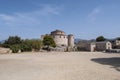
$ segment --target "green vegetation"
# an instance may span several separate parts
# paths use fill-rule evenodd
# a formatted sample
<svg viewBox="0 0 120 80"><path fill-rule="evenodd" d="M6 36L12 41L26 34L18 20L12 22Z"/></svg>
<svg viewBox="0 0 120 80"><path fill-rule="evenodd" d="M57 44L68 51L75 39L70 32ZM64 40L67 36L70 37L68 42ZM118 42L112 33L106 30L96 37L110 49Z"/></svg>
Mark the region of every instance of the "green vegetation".
<svg viewBox="0 0 120 80"><path fill-rule="evenodd" d="M43 42L44 46L48 46L49 48L49 46L54 47L56 47L56 45L52 37L50 36L45 36L43 40Z"/></svg>
<svg viewBox="0 0 120 80"><path fill-rule="evenodd" d="M18 45L11 45L10 48L11 49L13 53L17 53L20 49L20 46Z"/></svg>
<svg viewBox="0 0 120 80"><path fill-rule="evenodd" d="M98 42L99 42L107 40L102 36L100 36L96 38L97 43Z"/></svg>
<svg viewBox="0 0 120 80"><path fill-rule="evenodd" d="M41 40L37 40L33 39L34 40L27 41L30 42L32 49L34 49L34 51L39 51L42 46L42 41ZM29 43L28 43L28 44L29 44Z"/></svg>
<svg viewBox="0 0 120 80"><path fill-rule="evenodd" d="M42 45L42 41L40 40L34 39L30 40L26 39L27 40L22 40L20 37L16 36L10 36L2 45L2 47L9 48L11 49L13 53L17 53L20 49L21 52L30 51L34 50L35 51L39 51Z"/></svg>
<svg viewBox="0 0 120 80"><path fill-rule="evenodd" d="M5 42L4 44L12 45L17 44L21 44L22 42L21 38L17 36L10 36Z"/></svg>
<svg viewBox="0 0 120 80"><path fill-rule="evenodd" d="M11 36L6 40L5 41L2 45L2 46L6 48L10 48L12 45L16 45L17 43L17 45L22 43L22 41L20 37L16 36Z"/></svg>
<svg viewBox="0 0 120 80"><path fill-rule="evenodd" d="M44 41L42 41L38 39L28 39L24 40L17 36L11 36L6 40L4 40L6 41L2 44L0 46L7 48L10 48L14 54L15 53L16 53L20 51L22 52L31 51L39 51L40 49L41 48L43 47L41 46L47 46L48 50L50 46L52 47L56 47L56 45L52 37L50 36L45 36L43 40Z"/></svg>

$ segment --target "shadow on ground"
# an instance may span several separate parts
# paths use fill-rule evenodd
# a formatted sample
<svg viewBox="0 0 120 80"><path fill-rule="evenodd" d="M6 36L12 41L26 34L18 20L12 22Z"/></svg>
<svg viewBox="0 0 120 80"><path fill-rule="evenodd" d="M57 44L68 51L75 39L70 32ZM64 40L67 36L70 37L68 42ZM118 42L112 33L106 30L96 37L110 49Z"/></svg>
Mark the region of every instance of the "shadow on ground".
<svg viewBox="0 0 120 80"><path fill-rule="evenodd" d="M104 65L109 65L113 67L111 68L117 69L115 70L120 71L120 57L114 57L110 58L95 58L90 60Z"/></svg>

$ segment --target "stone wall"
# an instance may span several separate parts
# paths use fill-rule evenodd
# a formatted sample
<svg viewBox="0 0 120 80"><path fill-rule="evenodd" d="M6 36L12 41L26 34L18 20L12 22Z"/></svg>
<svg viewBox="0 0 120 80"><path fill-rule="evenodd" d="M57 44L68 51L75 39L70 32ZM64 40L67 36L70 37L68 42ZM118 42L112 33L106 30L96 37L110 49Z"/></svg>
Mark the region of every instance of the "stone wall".
<svg viewBox="0 0 120 80"><path fill-rule="evenodd" d="M68 46L68 39L66 35L56 35L54 36L53 37L53 38L57 46Z"/></svg>

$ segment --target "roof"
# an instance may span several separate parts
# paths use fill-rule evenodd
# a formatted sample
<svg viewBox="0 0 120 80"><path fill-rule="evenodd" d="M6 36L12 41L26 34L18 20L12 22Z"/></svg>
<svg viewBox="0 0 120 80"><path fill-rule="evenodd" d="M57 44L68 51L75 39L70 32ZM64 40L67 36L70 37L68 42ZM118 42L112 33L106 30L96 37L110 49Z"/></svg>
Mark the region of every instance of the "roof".
<svg viewBox="0 0 120 80"><path fill-rule="evenodd" d="M107 42L111 42L109 41L102 41L100 42L96 42L96 44L106 44Z"/></svg>
<svg viewBox="0 0 120 80"><path fill-rule="evenodd" d="M51 31L54 32L64 32L64 31L56 29L55 31Z"/></svg>
<svg viewBox="0 0 120 80"><path fill-rule="evenodd" d="M57 30L51 32L51 35L65 35L67 34L63 31L57 29Z"/></svg>

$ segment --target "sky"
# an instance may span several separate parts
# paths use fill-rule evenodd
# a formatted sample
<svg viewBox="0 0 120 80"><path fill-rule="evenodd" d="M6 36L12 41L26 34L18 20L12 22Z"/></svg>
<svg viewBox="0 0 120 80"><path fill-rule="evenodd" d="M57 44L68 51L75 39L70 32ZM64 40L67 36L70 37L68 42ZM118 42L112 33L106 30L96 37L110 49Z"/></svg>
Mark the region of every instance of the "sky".
<svg viewBox="0 0 120 80"><path fill-rule="evenodd" d="M86 39L94 39L97 37L102 35L107 38L111 38L120 37L120 0L0 0L0 40L4 40L8 38L10 36L19 36L24 39L28 39L39 38L43 34L49 33L57 29L62 30L68 34L74 34L75 38Z"/></svg>

